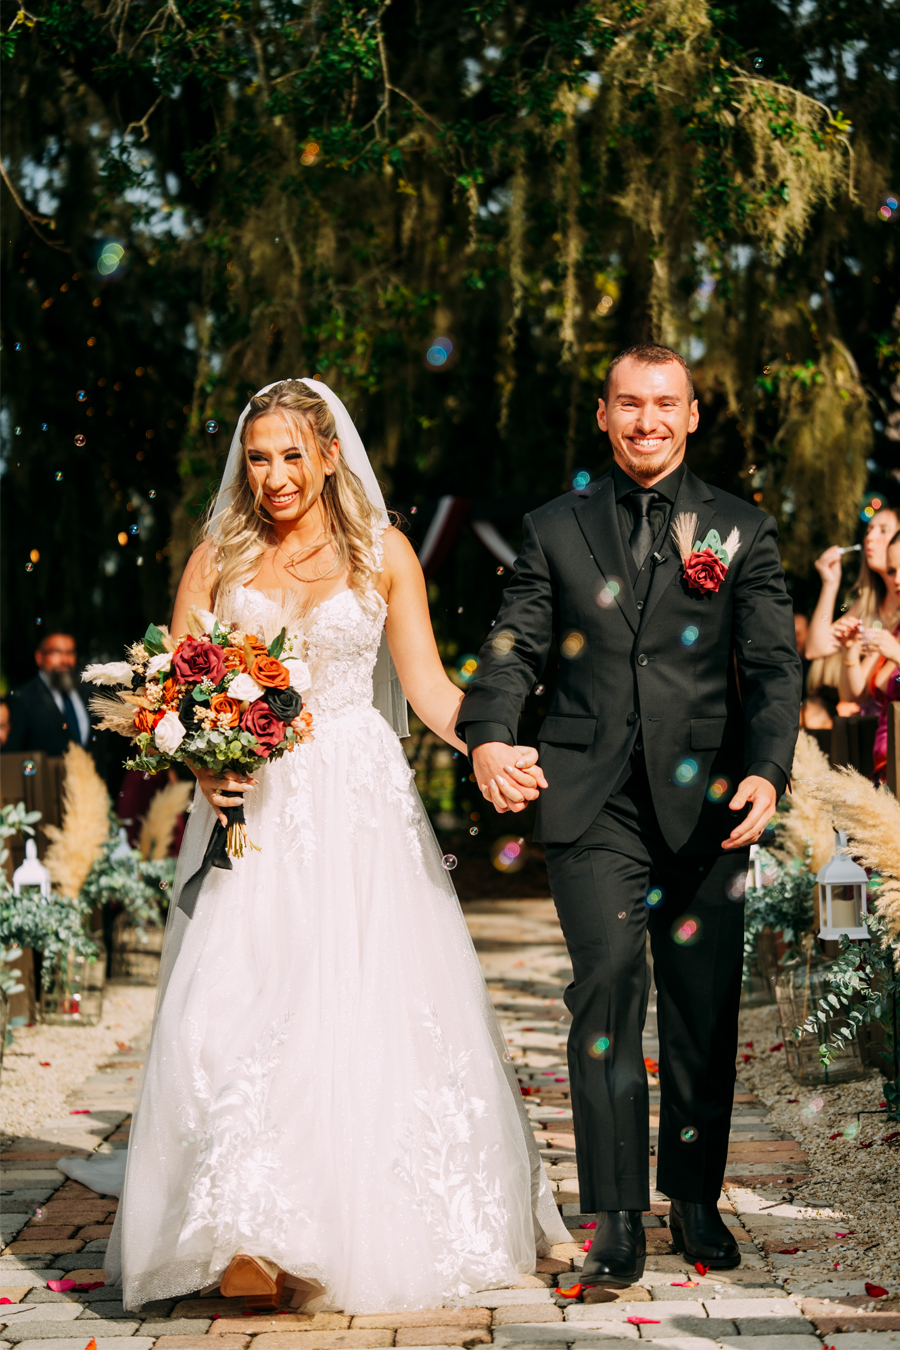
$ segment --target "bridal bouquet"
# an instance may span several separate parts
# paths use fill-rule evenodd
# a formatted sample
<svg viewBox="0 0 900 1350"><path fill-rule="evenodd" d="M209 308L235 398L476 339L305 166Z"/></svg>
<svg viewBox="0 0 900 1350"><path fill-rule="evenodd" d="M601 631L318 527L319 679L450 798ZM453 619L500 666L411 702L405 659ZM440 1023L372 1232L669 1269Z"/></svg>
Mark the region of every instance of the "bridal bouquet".
<svg viewBox="0 0 900 1350"><path fill-rule="evenodd" d="M127 660L87 666L81 679L100 685L121 687L115 693L96 694L90 701L102 729L111 729L130 738L138 750L125 764L128 768L154 774L178 762L219 772L250 773L312 737L312 717L304 708L302 693L311 686L307 664L292 654L294 645L283 630L268 644L234 624L220 623L208 610L190 610L191 635L172 637L164 626L149 625L142 640L127 649ZM241 857L247 840L242 804L228 808L227 853Z"/></svg>

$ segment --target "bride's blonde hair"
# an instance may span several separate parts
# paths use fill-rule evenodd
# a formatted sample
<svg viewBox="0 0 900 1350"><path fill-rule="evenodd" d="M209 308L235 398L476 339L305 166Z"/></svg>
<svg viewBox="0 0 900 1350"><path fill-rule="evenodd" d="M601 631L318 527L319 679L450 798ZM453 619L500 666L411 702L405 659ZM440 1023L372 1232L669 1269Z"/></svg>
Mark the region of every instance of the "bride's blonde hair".
<svg viewBox="0 0 900 1350"><path fill-rule="evenodd" d="M241 434L243 470L233 488L228 505L218 513L211 507L202 536L214 543L218 572L212 588L212 606L218 597L248 582L257 574L263 553L276 542L271 520L262 504L262 487L252 488L247 443L249 430L260 417L276 414L298 430L299 448L308 465L314 452L331 461L326 453L337 437L334 415L325 399L301 381L286 380L251 399ZM377 570L373 544L378 516L359 479L339 456L333 473L326 477L321 497L326 517L326 527L335 555L334 565L324 576L347 574L349 587L366 597L375 589Z"/></svg>

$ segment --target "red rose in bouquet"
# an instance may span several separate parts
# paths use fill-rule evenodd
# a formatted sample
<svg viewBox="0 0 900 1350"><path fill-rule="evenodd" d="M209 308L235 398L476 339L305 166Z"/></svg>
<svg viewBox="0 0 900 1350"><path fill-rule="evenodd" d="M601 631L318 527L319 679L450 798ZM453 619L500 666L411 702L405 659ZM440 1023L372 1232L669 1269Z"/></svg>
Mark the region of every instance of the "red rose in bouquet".
<svg viewBox="0 0 900 1350"><path fill-rule="evenodd" d="M173 657L172 665L174 673L178 680L185 684L197 684L204 680L209 680L215 685L221 681L225 672L225 662L221 647L207 639L185 637Z"/></svg>
<svg viewBox="0 0 900 1350"><path fill-rule="evenodd" d="M266 758L285 736L285 723L275 715L263 699L256 699L241 718L241 728L255 736L260 746L260 754Z"/></svg>
<svg viewBox="0 0 900 1350"><path fill-rule="evenodd" d="M689 586L700 591L717 592L727 572L727 567L709 547L699 551L695 551L691 553L684 564L684 574Z"/></svg>

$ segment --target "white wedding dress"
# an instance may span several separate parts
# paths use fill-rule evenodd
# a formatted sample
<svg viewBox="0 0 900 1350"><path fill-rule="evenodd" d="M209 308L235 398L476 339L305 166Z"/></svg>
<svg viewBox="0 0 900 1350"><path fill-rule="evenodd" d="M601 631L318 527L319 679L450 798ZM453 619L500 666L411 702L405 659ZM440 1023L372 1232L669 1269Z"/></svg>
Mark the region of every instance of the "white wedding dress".
<svg viewBox="0 0 900 1350"><path fill-rule="evenodd" d="M315 739L261 770L246 808L248 835L261 849L208 876L191 920L179 912L177 953L166 974L130 1141L124 1191L107 1257L107 1280L122 1279L126 1308L215 1285L237 1251L258 1254L325 1288L325 1306L359 1314L437 1306L445 1298L514 1283L534 1268L535 1252L568 1238L550 1193L472 943L398 738L372 704L372 676L387 607L377 594L366 601L347 589L318 605L306 629ZM257 634L271 628L273 600L248 588L233 598L229 616Z"/></svg>

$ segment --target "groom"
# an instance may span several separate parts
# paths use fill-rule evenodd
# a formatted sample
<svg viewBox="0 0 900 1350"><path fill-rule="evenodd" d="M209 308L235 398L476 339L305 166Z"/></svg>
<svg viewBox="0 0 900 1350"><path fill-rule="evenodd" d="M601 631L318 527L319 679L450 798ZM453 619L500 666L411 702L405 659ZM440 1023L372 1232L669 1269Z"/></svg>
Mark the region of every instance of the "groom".
<svg viewBox="0 0 900 1350"><path fill-rule="evenodd" d="M540 677L554 640L560 653L557 688L540 733L542 784L535 838L544 841L551 888L575 974L565 998L572 1015L568 1053L582 1211L597 1212L598 1225L582 1277L600 1283L628 1285L641 1276L645 1251L641 1211L648 1210L648 1092L641 1037L651 983L644 945L649 930L658 1000L661 1093L657 1186L670 1197L672 1238L688 1260L722 1270L739 1264L739 1252L716 1210L726 1162L734 1084L743 936L742 894L750 844L759 838L789 777L798 725L801 671L772 519L738 498L702 482L684 464L687 438L700 418L689 368L669 347L641 344L611 361L597 417L613 446L614 468L584 490L554 500L524 519L524 544L492 633L479 655L480 673L463 701L456 729L467 741L478 784L499 809L521 809L530 792L511 760L521 704Z"/></svg>

